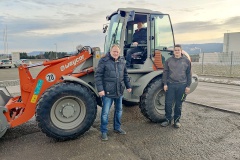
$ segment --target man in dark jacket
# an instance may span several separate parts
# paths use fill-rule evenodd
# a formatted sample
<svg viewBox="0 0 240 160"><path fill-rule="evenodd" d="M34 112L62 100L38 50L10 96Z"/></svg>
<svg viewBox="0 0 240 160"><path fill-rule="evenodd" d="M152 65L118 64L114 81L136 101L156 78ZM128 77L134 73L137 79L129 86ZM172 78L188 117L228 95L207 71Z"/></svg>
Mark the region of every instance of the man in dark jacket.
<svg viewBox="0 0 240 160"><path fill-rule="evenodd" d="M131 62L132 54L136 52L141 52L144 50L140 47L138 47L136 46L139 44L147 44L147 28L143 28L143 24L142 22L138 22L137 24L137 28L138 28L133 35L132 45L137 47L135 47L136 48L131 48L127 50L126 59L126 64L127 68L130 68Z"/></svg>
<svg viewBox="0 0 240 160"><path fill-rule="evenodd" d="M102 98L103 105L101 115L101 124L100 129L102 134L101 136L102 140L108 140L107 133L108 117L111 106L114 100L115 107L113 128L114 127L114 132L121 134L126 134L126 132L125 131L121 129L122 105L123 91L124 93L125 85L126 87L128 92L131 92L131 85L123 58L120 58L120 49L118 45L113 45L110 50L110 54L108 54L104 57L100 59L97 70L96 69L95 78L96 86L99 93L99 94Z"/></svg>
<svg viewBox="0 0 240 160"><path fill-rule="evenodd" d="M164 127L165 127L171 124L172 116L172 106L175 101L174 118L174 127L179 128L181 125L179 121L181 116L182 104L183 99L182 101L183 96L184 96L190 92L191 78L191 63L189 59L182 55L182 52L181 45L175 45L174 50L174 56L170 58L165 62L163 75L164 91L166 92L165 105L165 111L166 121L165 121L160 125Z"/></svg>

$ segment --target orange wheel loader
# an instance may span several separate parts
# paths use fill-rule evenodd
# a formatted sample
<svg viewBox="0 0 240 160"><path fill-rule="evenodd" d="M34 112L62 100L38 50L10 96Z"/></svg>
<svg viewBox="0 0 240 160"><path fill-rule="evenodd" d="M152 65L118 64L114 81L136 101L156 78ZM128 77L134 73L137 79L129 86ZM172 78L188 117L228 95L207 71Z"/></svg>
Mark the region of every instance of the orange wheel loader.
<svg viewBox="0 0 240 160"><path fill-rule="evenodd" d="M30 65L22 65L18 68L19 72L21 96L11 97L10 93L4 88L0 89L0 138L4 135L8 128L12 128L20 125L26 122L36 114L36 120L40 129L48 136L58 140L67 140L74 139L86 132L92 125L96 117L97 109L97 101L101 106L101 100L94 88L94 84L93 63L96 61L94 57L100 58L101 57L99 48L82 47L78 47L78 53L72 56ZM45 66L45 68L39 72L36 78L32 78L29 68L36 67L38 66Z"/></svg>

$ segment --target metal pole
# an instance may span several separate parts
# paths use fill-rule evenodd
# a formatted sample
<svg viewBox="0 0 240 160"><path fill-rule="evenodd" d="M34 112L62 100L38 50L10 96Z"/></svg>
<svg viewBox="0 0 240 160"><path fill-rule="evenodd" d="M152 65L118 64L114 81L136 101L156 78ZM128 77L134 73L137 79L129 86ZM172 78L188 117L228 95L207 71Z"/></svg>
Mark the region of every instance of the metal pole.
<svg viewBox="0 0 240 160"><path fill-rule="evenodd" d="M233 51L231 51L231 55L230 66L230 77L232 77L232 71L233 59Z"/></svg>
<svg viewBox="0 0 240 160"><path fill-rule="evenodd" d="M202 53L202 75L203 73L203 69L204 57L204 53Z"/></svg>

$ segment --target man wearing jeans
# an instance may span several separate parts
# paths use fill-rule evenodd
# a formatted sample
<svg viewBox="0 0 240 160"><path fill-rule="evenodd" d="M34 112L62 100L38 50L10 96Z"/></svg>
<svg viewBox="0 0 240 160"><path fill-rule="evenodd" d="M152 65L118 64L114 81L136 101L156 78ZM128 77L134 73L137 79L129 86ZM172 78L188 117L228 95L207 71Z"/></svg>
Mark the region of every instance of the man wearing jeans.
<svg viewBox="0 0 240 160"><path fill-rule="evenodd" d="M173 104L175 104L174 115L174 126L175 128L179 128L181 126L180 121L182 106L182 98L184 94L188 94L190 92L191 76L191 63L189 59L182 55L182 50L181 45L175 45L174 50L174 55L165 62L163 76L164 91L166 92L165 105L165 114L166 120L160 125L164 127L165 127L171 124L172 118L172 108Z"/></svg>
<svg viewBox="0 0 240 160"><path fill-rule="evenodd" d="M114 102L115 105L114 118L113 128L114 126L114 132L121 134L126 134L126 132L125 131L121 129L122 105L123 92L126 86L128 92L131 92L131 86L130 82L126 68L125 63L123 58L120 58L120 49L118 45L113 45L111 48L110 53L108 54L104 57L100 59L95 75L95 78L96 86L100 96L102 97L103 107L102 105L101 120L101 124L100 129L102 134L101 135L102 140L108 140L107 134L108 130L107 128L108 122L108 118L109 112L113 102Z"/></svg>

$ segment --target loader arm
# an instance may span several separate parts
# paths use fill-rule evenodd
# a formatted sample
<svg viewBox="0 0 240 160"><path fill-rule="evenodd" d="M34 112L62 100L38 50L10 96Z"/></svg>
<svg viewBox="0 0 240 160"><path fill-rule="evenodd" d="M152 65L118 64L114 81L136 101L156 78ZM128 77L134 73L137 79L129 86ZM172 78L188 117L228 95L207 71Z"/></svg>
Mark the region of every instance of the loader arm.
<svg viewBox="0 0 240 160"><path fill-rule="evenodd" d="M20 88L21 92L21 96L11 98L5 107L9 111L4 113L6 118L10 125L10 127L14 127L22 124L30 119L35 115L36 105L42 94L44 92L50 87L57 83L62 82L62 75L70 75L76 67L91 57L91 53L87 50L82 50L81 52L74 56L64 58L56 60L48 61L35 65L28 66L24 65L19 67ZM28 68L37 66L46 66L37 76L36 78L33 78Z"/></svg>

